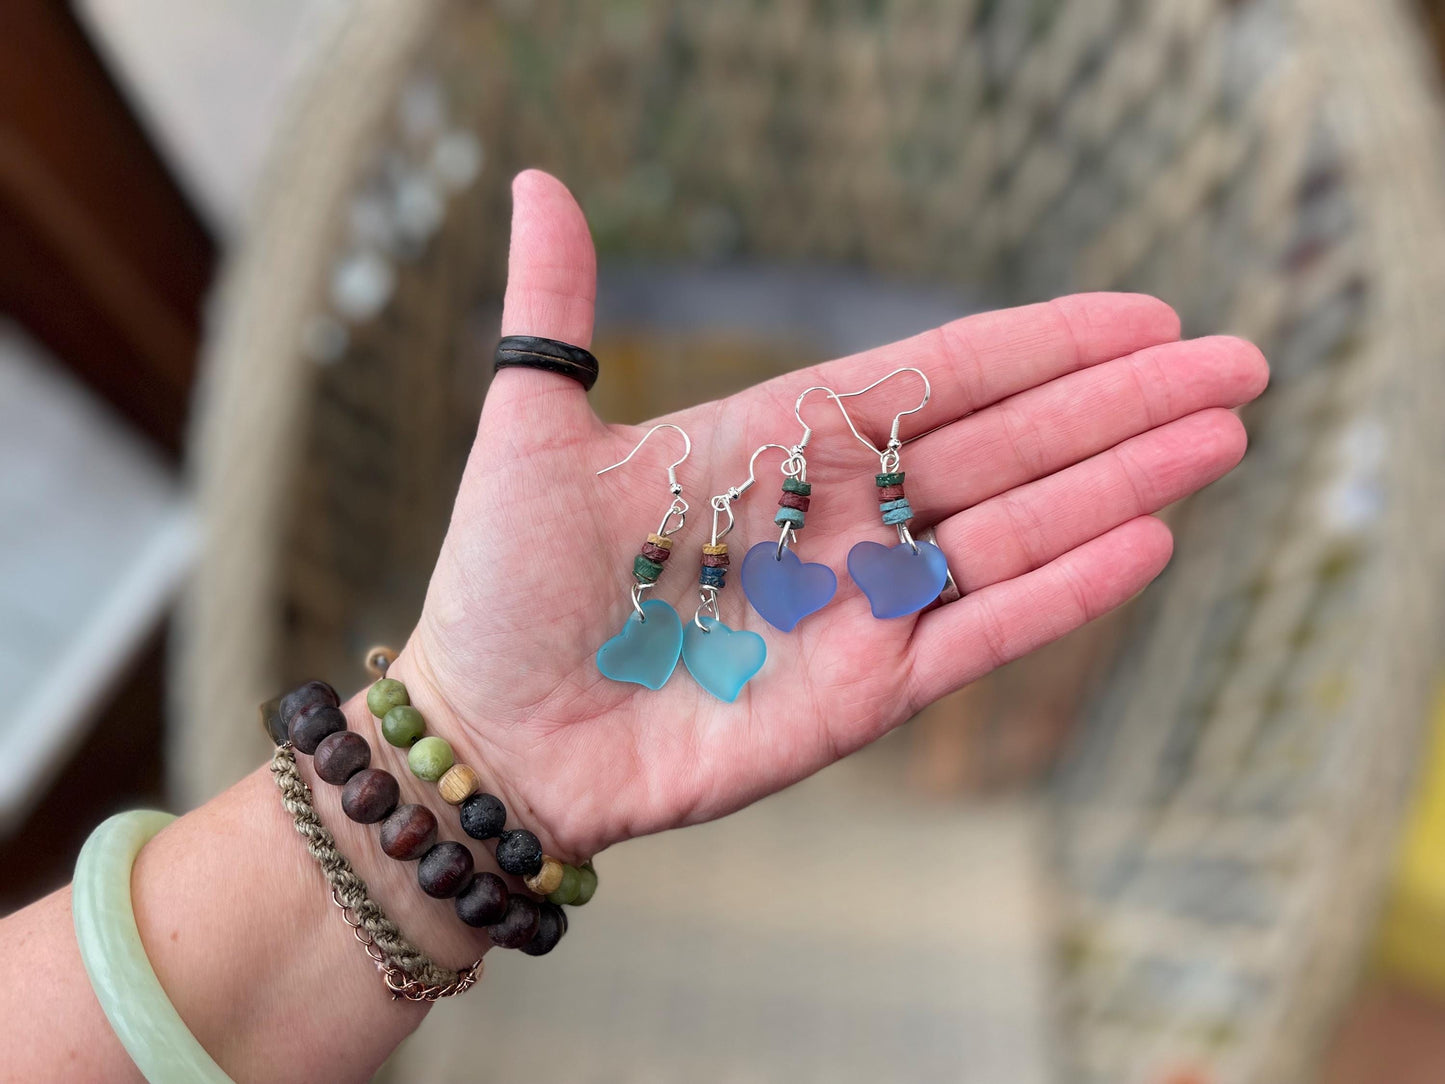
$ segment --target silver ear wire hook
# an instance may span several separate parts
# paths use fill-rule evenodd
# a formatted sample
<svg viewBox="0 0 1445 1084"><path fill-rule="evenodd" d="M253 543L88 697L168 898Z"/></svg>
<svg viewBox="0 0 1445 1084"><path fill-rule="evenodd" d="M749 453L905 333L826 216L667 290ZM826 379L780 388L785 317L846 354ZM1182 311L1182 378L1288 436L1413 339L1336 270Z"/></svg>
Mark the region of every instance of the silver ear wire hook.
<svg viewBox="0 0 1445 1084"><path fill-rule="evenodd" d="M914 367L900 367L859 390L846 393L831 393L831 397L839 408L851 432L861 443L879 457L881 474L898 471L900 464L900 450L905 442L900 439L900 429L902 419L923 409L931 399L931 384L925 373ZM915 373L922 381L924 386L922 399L917 406L900 412L893 419L887 444L880 449L858 431L842 399L863 395L902 373ZM898 523L897 528L900 543L909 545L915 554L920 551L906 523Z"/></svg>
<svg viewBox="0 0 1445 1084"><path fill-rule="evenodd" d="M648 430L627 455L621 460L596 472L599 476L624 465L632 459L654 433L663 428L676 430L683 438L684 454L666 468L672 500L655 533L666 538L682 529L685 525L689 504L682 497L683 488L676 475L676 468L686 461L691 451L691 440L686 431L673 423L659 423ZM647 619L641 604L643 592L653 587L653 583L635 582L631 590L632 603L640 623L645 623ZM675 516L677 523L669 528L669 524Z"/></svg>
<svg viewBox="0 0 1445 1084"><path fill-rule="evenodd" d="M896 471L899 461L898 451L904 442L900 440L900 429L902 419L923 409L931 399L931 384L926 374L916 367L900 367L859 390L845 393L830 392L830 396L838 406L851 432L865 446L879 456L883 472ZM900 412L893 419L887 445L881 449L859 432L842 400L863 395L902 373L914 373L922 380L924 387L923 397L917 406Z"/></svg>
<svg viewBox="0 0 1445 1084"><path fill-rule="evenodd" d="M710 506L713 512L711 545L716 545L735 527L735 517L731 509L731 503L739 498L757 482L755 466L758 457L767 449L776 449L784 453L786 465L794 456L793 450L781 444L769 443L758 447L750 457L748 466L749 472L746 480L710 498ZM717 598L718 588L704 585L699 587L702 603L694 615L694 623L704 632L711 632L701 621L701 614L709 611L715 619L719 619ZM720 527L720 518L724 514L727 518L726 525Z"/></svg>
<svg viewBox="0 0 1445 1084"><path fill-rule="evenodd" d="M690 436L680 427L672 423L659 423L648 430L629 453L621 460L596 472L600 476L629 462L655 432L664 428L676 430L682 437L684 442L684 455L668 466L667 471L670 489L675 496L680 496L682 488L676 477L676 469L689 457L691 450Z"/></svg>

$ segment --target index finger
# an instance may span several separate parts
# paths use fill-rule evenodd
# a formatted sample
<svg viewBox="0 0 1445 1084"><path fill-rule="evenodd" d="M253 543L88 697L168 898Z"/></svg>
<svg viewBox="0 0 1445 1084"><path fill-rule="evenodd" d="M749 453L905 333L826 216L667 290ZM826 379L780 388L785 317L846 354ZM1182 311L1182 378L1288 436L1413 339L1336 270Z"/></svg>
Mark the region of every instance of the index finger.
<svg viewBox="0 0 1445 1084"><path fill-rule="evenodd" d="M902 436L906 439L957 419L977 409L1069 373L1180 338L1180 319L1166 303L1147 295L1122 293L1087 293L1062 297L1051 301L968 316L897 342L796 372L768 383L767 389L791 401L803 387L820 383L841 392L863 387L900 366L920 368L928 377L933 391L928 407L905 421ZM918 403L919 391L916 382L901 380L884 384L865 397L849 401L848 408L860 431L876 441L886 437L893 415Z"/></svg>

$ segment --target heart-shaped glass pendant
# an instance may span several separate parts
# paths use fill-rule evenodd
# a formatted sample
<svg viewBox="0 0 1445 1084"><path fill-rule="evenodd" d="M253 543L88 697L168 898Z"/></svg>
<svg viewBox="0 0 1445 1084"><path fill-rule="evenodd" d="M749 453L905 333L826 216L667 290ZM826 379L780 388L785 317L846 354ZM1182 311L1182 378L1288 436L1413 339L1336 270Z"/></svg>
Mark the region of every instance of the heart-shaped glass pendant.
<svg viewBox="0 0 1445 1084"><path fill-rule="evenodd" d="M696 621L687 623L683 632L682 658L688 670L702 688L724 702L733 703L747 682L761 669L766 658L766 644L762 637L750 631L733 629L714 617L704 614L698 618L705 628L699 628Z"/></svg>
<svg viewBox="0 0 1445 1084"><path fill-rule="evenodd" d="M904 616L917 612L937 598L944 588L948 573L946 557L937 546L928 542L916 542L917 552L906 542L891 547L865 540L850 549L847 562L850 575L868 599L875 618L886 619Z"/></svg>
<svg viewBox="0 0 1445 1084"><path fill-rule="evenodd" d="M603 675L615 681L635 683L657 691L663 686L674 671L682 649L683 633L681 621L673 607L665 601L654 599L642 603L641 608L646 617L645 622L635 613L629 615L619 633L604 643L596 655L597 666Z"/></svg>
<svg viewBox="0 0 1445 1084"><path fill-rule="evenodd" d="M802 562L790 549L784 548L780 556L776 542L760 542L750 548L743 561L740 576L744 593L758 614L780 631L789 632L804 618L825 606L836 594L837 580L835 573L826 565Z"/></svg>

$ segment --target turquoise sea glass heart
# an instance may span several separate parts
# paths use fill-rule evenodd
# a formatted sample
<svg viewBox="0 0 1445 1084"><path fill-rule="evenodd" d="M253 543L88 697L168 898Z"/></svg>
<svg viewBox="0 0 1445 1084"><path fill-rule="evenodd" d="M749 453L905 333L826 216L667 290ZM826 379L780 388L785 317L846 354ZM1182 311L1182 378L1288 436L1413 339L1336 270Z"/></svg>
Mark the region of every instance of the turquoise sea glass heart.
<svg viewBox="0 0 1445 1084"><path fill-rule="evenodd" d="M711 616L702 615L699 619L707 629L699 628L695 621L687 623L683 632L682 658L688 670L701 687L724 702L734 702L747 682L760 670L766 658L766 643L758 634L745 630L735 630Z"/></svg>
<svg viewBox="0 0 1445 1084"><path fill-rule="evenodd" d="M874 617L882 619L900 617L917 612L937 598L944 588L948 573L946 558L937 546L927 542L917 542L917 553L906 542L889 547L870 541L857 543L850 551L847 562L850 575L869 600Z"/></svg>
<svg viewBox="0 0 1445 1084"><path fill-rule="evenodd" d="M776 542L760 542L750 548L743 561L740 576L744 593L758 614L781 631L789 632L805 617L825 606L836 594L837 576L827 565L802 562L791 549L784 548L780 557Z"/></svg>
<svg viewBox="0 0 1445 1084"><path fill-rule="evenodd" d="M664 601L655 599L642 602L642 610L646 617L644 622L634 613L627 618L621 631L601 646L596 655L597 666L603 675L615 681L636 683L654 690L662 688L675 669L682 647L683 633L680 618L672 606Z"/></svg>

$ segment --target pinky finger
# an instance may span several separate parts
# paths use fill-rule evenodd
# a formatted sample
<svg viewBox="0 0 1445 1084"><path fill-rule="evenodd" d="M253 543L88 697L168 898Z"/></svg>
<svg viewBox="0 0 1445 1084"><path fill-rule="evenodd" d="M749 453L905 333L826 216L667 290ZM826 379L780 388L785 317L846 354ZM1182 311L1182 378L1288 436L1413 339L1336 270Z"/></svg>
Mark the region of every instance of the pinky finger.
<svg viewBox="0 0 1445 1084"><path fill-rule="evenodd" d="M916 626L911 643L911 689L914 705L920 707L1048 643L1118 607L1140 591L1164 569L1173 551L1170 529L1150 515L1128 521L1028 573L989 586L926 614Z"/></svg>

